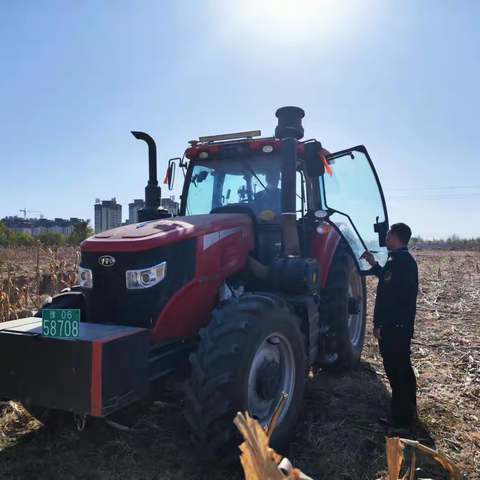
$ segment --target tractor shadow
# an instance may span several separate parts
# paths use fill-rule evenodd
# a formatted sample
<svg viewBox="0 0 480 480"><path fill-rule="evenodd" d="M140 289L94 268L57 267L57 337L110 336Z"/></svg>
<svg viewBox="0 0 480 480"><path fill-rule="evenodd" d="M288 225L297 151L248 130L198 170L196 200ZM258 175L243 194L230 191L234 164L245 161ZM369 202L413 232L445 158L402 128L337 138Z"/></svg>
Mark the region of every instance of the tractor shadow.
<svg viewBox="0 0 480 480"><path fill-rule="evenodd" d="M393 435L389 427L379 422L379 417L384 417L389 409L391 396L381 379L382 372L370 363L362 361L357 369L350 372L340 373L321 371L307 381L304 404L299 423L300 430L290 446L289 451L281 452L295 462L295 466L316 480L325 479L374 479L387 474L386 449L386 438ZM417 451L417 466L422 469L422 476L438 479L449 478L444 469L428 455ZM408 438L415 440L436 450L434 441L425 425L418 421ZM406 449L404 465L408 465L412 453Z"/></svg>
<svg viewBox="0 0 480 480"><path fill-rule="evenodd" d="M79 432L68 425L51 431L41 426L27 414L9 411L0 416L0 479L65 479L108 480L129 478L135 480L157 480L178 479L189 480L244 479L239 462L233 465L207 464L195 457L190 444L190 430L183 416L183 395L181 387L166 390L162 399L147 407L138 405L138 410L127 413L128 423L117 417L118 423L130 425L131 430L123 431L113 427L102 420L90 420L85 431ZM389 430L377 421L388 409L390 396L382 381L379 373L367 362L362 362L358 370L348 373L319 372L314 379L308 379L302 413L298 423L298 431L292 442L279 452L290 459L295 466L314 479L375 479L386 470L385 438ZM427 456L419 456L417 463L422 469L422 476L438 479L447 478L445 471ZM411 437L435 449L435 443L426 429L419 425Z"/></svg>

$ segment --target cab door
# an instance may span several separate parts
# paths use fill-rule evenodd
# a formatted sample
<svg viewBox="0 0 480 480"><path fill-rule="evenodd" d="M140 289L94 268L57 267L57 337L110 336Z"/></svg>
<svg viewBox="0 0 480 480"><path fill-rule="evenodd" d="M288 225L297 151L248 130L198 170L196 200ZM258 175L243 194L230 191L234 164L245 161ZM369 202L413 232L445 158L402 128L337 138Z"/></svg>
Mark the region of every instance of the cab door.
<svg viewBox="0 0 480 480"><path fill-rule="evenodd" d="M387 260L388 254L385 244L385 239L388 228L388 215L384 196L377 173L364 145L351 148L330 154L325 157L332 170L331 175L324 173L321 182L323 202L329 214L328 220L331 224L346 240L350 244L360 270L365 272L371 268L365 260L359 260L362 253L368 249L373 253L377 261L383 266Z"/></svg>

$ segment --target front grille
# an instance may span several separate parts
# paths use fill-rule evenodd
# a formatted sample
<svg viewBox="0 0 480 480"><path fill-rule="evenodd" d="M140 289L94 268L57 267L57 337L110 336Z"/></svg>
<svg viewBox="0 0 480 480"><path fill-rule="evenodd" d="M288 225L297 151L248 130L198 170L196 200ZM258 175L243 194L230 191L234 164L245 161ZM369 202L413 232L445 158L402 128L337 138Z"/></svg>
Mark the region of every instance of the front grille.
<svg viewBox="0 0 480 480"><path fill-rule="evenodd" d="M86 298L87 322L94 323L125 325L146 328L153 328L162 310L170 299L187 283L194 277L196 260L196 239L194 238L149 250L137 252L82 252L82 267L91 269L93 274L93 289L82 289ZM153 287L143 290L127 290L126 285L126 270L149 268L164 261L167 261L167 273L163 281ZM104 255L112 255L115 259L115 264L110 267L101 266L97 260Z"/></svg>

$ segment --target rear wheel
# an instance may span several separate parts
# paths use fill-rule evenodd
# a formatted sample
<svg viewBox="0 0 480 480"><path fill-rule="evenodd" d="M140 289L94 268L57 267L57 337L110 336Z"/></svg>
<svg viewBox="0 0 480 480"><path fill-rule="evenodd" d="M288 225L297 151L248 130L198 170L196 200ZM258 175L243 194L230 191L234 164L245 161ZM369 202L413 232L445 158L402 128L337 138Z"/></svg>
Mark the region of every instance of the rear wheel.
<svg viewBox="0 0 480 480"><path fill-rule="evenodd" d="M329 336L330 351L320 360L322 364L354 368L360 360L364 342L366 326L366 285L365 278L360 276L354 259L347 244L340 243L334 255L326 285L321 294L321 304L320 311L322 322L330 327Z"/></svg>
<svg viewBox="0 0 480 480"><path fill-rule="evenodd" d="M191 355L192 371L190 380L186 382L187 418L192 427L195 439L212 455L227 452L231 446L239 443L240 439L233 424L237 412L247 412L263 426L268 425L284 391L289 396L280 416L271 440L272 445L278 446L285 442L293 432L301 406L305 381L306 363L304 341L298 318L283 305L272 298L258 295L245 295L237 302L228 304L213 312L211 324L200 332L201 340L196 352Z"/></svg>

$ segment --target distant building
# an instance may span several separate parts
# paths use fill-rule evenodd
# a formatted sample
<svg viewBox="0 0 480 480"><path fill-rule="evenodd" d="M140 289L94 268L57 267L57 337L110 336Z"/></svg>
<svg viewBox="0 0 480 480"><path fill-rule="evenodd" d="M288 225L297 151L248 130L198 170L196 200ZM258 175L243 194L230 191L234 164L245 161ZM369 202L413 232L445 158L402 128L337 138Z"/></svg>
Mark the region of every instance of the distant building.
<svg viewBox="0 0 480 480"><path fill-rule="evenodd" d="M1 220L6 226L16 234L21 233L25 233L31 235L33 234L34 226L34 219L27 219L23 217L13 216L9 216L11 217L6 217Z"/></svg>
<svg viewBox="0 0 480 480"><path fill-rule="evenodd" d="M168 210L169 213L173 215L178 215L179 210L180 206L178 202L175 201L175 196L170 196L172 197L168 198L161 199L161 207L163 207Z"/></svg>
<svg viewBox="0 0 480 480"><path fill-rule="evenodd" d="M122 205L117 203L116 198L112 198L111 200L105 200L101 201L97 197L94 207L94 225L95 233L97 233L115 228L120 227L122 223Z"/></svg>
<svg viewBox="0 0 480 480"><path fill-rule="evenodd" d="M45 218L35 219L28 219L21 217L14 216L12 217L6 217L1 220L7 227L15 233L25 233L31 235L37 235L45 233L53 233L57 232L67 237L73 232L76 223L80 222L80 219L73 217L69 219L55 218L53 221Z"/></svg>
<svg viewBox="0 0 480 480"><path fill-rule="evenodd" d="M145 203L143 199L134 199L133 203L129 203L129 224L134 224L139 223L138 216L138 210L139 210L145 206Z"/></svg>

